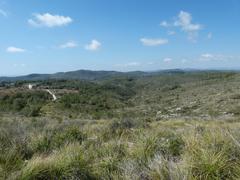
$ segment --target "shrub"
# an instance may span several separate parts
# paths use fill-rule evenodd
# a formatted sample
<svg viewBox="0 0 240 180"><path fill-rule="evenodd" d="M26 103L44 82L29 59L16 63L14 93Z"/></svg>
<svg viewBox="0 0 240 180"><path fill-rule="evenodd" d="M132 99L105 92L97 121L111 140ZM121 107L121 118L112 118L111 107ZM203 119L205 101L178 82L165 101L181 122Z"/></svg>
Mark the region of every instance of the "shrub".
<svg viewBox="0 0 240 180"><path fill-rule="evenodd" d="M2 179L6 179L9 175L12 172L20 170L21 167L24 162L25 151L25 147L24 146L21 142L15 141L11 135L6 130L0 129L0 178Z"/></svg>
<svg viewBox="0 0 240 180"><path fill-rule="evenodd" d="M49 152L55 149L57 149L66 144L77 142L81 144L82 142L86 137L78 128L74 127L69 127L61 131L55 130L53 130L47 133L46 134L35 139L33 139L32 146L33 150L37 152Z"/></svg>
<svg viewBox="0 0 240 180"><path fill-rule="evenodd" d="M184 154L184 158L187 159L187 166L193 179L204 179L208 180L213 179L239 179L240 177L239 169L240 169L239 159L240 151L237 149L240 147L235 146L228 135L221 128L220 130L213 127L210 129L208 129L196 134L197 135L192 134L192 136L186 137L186 143L187 145ZM194 130L197 131L197 129Z"/></svg>
<svg viewBox="0 0 240 180"><path fill-rule="evenodd" d="M164 158L168 160L179 159L179 158L183 152L185 144L181 136L172 133L167 131L160 132L158 135L151 134L147 135L143 134L140 141L138 142L134 148L133 155L133 157L139 160L141 164L145 164L157 154L159 154Z"/></svg>
<svg viewBox="0 0 240 180"><path fill-rule="evenodd" d="M28 161L26 165L21 171L19 177L16 178L19 179L27 180L36 179L96 179L92 175L90 171L89 163L87 161L86 156L85 158L81 147L77 144L71 144L67 146L65 146L58 151L56 151L48 156L47 157L43 156L37 156Z"/></svg>
<svg viewBox="0 0 240 180"><path fill-rule="evenodd" d="M165 159L162 155L155 155L155 156L149 163L147 168L146 173L149 178L147 179L170 179L177 180L190 179L188 170L184 168L183 164L184 163L180 161L178 162L174 161Z"/></svg>
<svg viewBox="0 0 240 180"><path fill-rule="evenodd" d="M197 152L193 158L192 163L192 168L191 170L193 178L210 180L215 179L232 179L239 178L239 165L235 163L231 163L225 154L222 152L217 153L209 151L207 151L201 150Z"/></svg>
<svg viewBox="0 0 240 180"><path fill-rule="evenodd" d="M14 99L13 104L13 108L15 111L19 111L23 109L25 107L26 103L23 99L19 98L15 98L17 99Z"/></svg>
<svg viewBox="0 0 240 180"><path fill-rule="evenodd" d="M11 93L4 95L0 96L1 101L0 102L0 111L10 112L19 113L23 115L30 116L38 116L40 112L41 107L48 102L49 102L49 94L45 92L40 91L36 91L28 92L29 91L23 92L20 91L16 93L15 92L10 94Z"/></svg>
<svg viewBox="0 0 240 180"><path fill-rule="evenodd" d="M19 153L17 148L12 147L12 148L7 149L7 151L3 152L0 153L0 178L5 179L9 176L9 174L17 171L20 170L24 162L24 161L21 154Z"/></svg>
<svg viewBox="0 0 240 180"><path fill-rule="evenodd" d="M96 149L93 153L94 158L96 162L93 166L93 169L92 169L96 177L98 177L98 179L113 179L114 174L120 173L119 172L119 165L124 158L126 157L127 153L126 148L126 144L124 144L124 142L113 140L114 141L110 141L101 145L101 148Z"/></svg>
<svg viewBox="0 0 240 180"><path fill-rule="evenodd" d="M41 106L37 105L33 105L31 106L25 107L24 112L25 115L29 117L36 117L40 115L41 110Z"/></svg>
<svg viewBox="0 0 240 180"><path fill-rule="evenodd" d="M124 118L122 119L114 120L111 122L109 124L105 129L102 134L103 138L106 139L110 139L114 137L124 135L122 134L128 135L132 133L134 129L137 129L145 127L147 128L147 122L143 120L138 119Z"/></svg>
<svg viewBox="0 0 240 180"><path fill-rule="evenodd" d="M136 121L135 123L133 119L123 118L125 119L120 120L116 120L112 122L110 128L114 131L121 129L130 129L136 126Z"/></svg>

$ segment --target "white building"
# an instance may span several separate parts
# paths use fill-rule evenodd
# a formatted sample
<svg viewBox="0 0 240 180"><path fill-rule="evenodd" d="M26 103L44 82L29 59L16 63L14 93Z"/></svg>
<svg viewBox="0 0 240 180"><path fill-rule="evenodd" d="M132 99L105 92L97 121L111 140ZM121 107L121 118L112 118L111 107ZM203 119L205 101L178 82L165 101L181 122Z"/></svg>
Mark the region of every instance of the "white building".
<svg viewBox="0 0 240 180"><path fill-rule="evenodd" d="M31 84L28 85L29 90L32 90L33 89L33 85Z"/></svg>

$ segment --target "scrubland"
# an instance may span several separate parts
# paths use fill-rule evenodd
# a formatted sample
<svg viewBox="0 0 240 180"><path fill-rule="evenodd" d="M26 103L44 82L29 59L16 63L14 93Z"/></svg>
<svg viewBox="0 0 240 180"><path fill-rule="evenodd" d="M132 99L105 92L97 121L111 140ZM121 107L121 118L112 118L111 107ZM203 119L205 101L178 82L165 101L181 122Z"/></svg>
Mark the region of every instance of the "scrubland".
<svg viewBox="0 0 240 180"><path fill-rule="evenodd" d="M237 121L228 121L174 120L170 120L154 122L144 122L136 120L128 119L109 121L104 120L92 121L70 120L61 122L54 120L53 121L42 118L13 119L3 118L1 121L0 141L1 139L0 152L0 174L1 179L180 179L236 179L240 178L240 123Z"/></svg>
<svg viewBox="0 0 240 180"><path fill-rule="evenodd" d="M240 179L240 96L240 74L225 72L168 74L138 77L120 77L95 81L61 80L38 81L36 89L32 90L24 90L24 85L31 82L18 82L13 87L3 83L0 92L0 179L17 179L21 180L40 179L143 179L150 180L161 179L180 180L184 179L188 180L236 179ZM53 102L50 95L40 90L47 87L52 89L58 97L58 101Z"/></svg>

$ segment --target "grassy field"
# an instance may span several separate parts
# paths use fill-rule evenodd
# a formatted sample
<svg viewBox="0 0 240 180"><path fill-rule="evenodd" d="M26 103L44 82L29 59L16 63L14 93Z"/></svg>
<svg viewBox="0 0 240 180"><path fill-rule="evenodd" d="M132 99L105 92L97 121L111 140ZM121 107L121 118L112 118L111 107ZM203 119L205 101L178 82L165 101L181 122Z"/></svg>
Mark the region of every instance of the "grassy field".
<svg viewBox="0 0 240 180"><path fill-rule="evenodd" d="M150 76L118 77L94 81L66 80L49 80L29 82L24 80L13 84L2 83L0 91L0 179L17 179L22 180L49 179L134 179L153 180L157 179L176 180L240 179L240 74L231 72L193 72L189 73L170 73ZM50 88L58 97L57 101L53 102L50 95L42 89ZM27 83L36 83L35 89L31 90L26 89Z"/></svg>
<svg viewBox="0 0 240 180"><path fill-rule="evenodd" d="M104 120L94 121L70 120L61 122L49 120L42 118L26 118L22 119L4 118L1 121L0 141L1 139L0 152L0 178L5 179L116 179L210 179L240 179L240 145L238 141L240 138L240 122L188 120L171 120L155 122L140 122L127 119L111 121Z"/></svg>

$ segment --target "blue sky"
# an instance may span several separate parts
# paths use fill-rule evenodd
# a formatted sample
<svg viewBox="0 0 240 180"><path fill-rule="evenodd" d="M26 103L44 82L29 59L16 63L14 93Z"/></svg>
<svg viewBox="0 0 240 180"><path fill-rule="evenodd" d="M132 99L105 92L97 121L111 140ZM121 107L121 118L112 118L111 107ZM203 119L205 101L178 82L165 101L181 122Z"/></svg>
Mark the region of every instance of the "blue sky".
<svg viewBox="0 0 240 180"><path fill-rule="evenodd" d="M155 0L43 0L39 1L33 0L0 0L0 75L7 75L11 76L32 73L49 73L81 69L100 70L117 70L121 71L144 70L148 71L173 68L234 69L240 68L240 0L234 0Z"/></svg>

